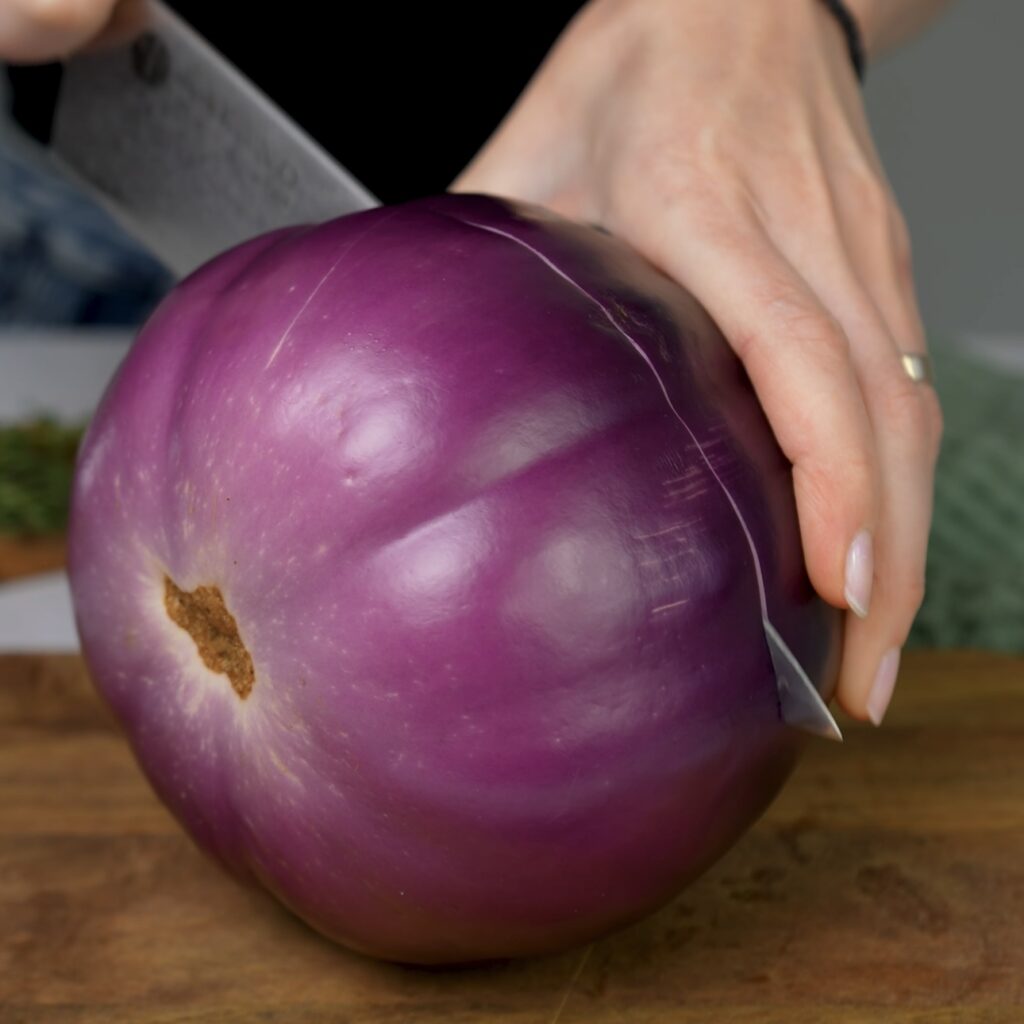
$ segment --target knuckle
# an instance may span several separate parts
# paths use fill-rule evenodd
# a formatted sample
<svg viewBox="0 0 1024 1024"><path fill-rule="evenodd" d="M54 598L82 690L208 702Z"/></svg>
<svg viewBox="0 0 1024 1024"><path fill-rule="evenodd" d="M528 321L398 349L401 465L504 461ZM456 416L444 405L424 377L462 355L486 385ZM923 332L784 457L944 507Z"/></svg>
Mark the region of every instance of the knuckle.
<svg viewBox="0 0 1024 1024"><path fill-rule="evenodd" d="M830 447L826 450L808 448L797 453L794 466L794 481L802 503L806 509L825 522L835 523L837 509L842 506L851 508L852 519L862 520L873 505L877 482L877 467L871 451L866 446L852 451L843 451L841 459L837 459L834 449Z"/></svg>
<svg viewBox="0 0 1024 1024"><path fill-rule="evenodd" d="M685 174L685 163L676 146L656 144L640 144L634 146L626 156L618 161L619 172L613 184L616 192L633 195L644 192L660 196L674 192L678 189L680 180ZM637 181L643 181L643 189L637 189Z"/></svg>
<svg viewBox="0 0 1024 1024"><path fill-rule="evenodd" d="M610 183L609 192L617 206L624 208L630 204L655 205L662 213L667 209L674 209L691 230L704 234L715 234L743 212L748 204L738 159L718 133L710 128L701 132L687 132L680 126L670 126L667 130L636 145L616 160L617 170Z"/></svg>
<svg viewBox="0 0 1024 1024"><path fill-rule="evenodd" d="M832 362L848 362L850 358L850 346L846 333L837 318L828 311L808 302L801 296L794 295L791 289L779 288L771 296L768 302L772 327L789 341L809 350L818 358Z"/></svg>
<svg viewBox="0 0 1024 1024"><path fill-rule="evenodd" d="M755 363L782 359L791 364L814 365L816 373L839 382L848 379L852 366L850 345L843 327L833 315L802 293L799 287L790 282L776 278L755 287L755 307L761 315L754 314L747 325L736 330L730 337L730 343L742 361L750 367ZM790 410L790 415L796 416L797 410Z"/></svg>
<svg viewBox="0 0 1024 1024"><path fill-rule="evenodd" d="M831 222L838 223L835 207L834 191L827 172L818 158L805 158L789 169L788 174L793 192L793 197L798 207L804 214L808 211Z"/></svg>
<svg viewBox="0 0 1024 1024"><path fill-rule="evenodd" d="M610 165L598 201L603 221L616 233L630 239L641 226L646 235L660 236L659 225L668 225L674 212L682 210L684 197L687 211L705 206L701 189L687 181L687 168L672 148L654 145L636 145L629 152L620 154ZM643 187L636 187L642 181Z"/></svg>
<svg viewBox="0 0 1024 1024"><path fill-rule="evenodd" d="M863 220L889 226L893 204L889 190L883 181L868 164L858 165L851 170L844 185L853 208Z"/></svg>
<svg viewBox="0 0 1024 1024"><path fill-rule="evenodd" d="M714 121L701 126L688 136L684 131L678 135L680 155L684 157L686 163L692 165L695 176L708 180L724 179L731 180L741 177L739 172L745 161L739 151L735 134Z"/></svg>

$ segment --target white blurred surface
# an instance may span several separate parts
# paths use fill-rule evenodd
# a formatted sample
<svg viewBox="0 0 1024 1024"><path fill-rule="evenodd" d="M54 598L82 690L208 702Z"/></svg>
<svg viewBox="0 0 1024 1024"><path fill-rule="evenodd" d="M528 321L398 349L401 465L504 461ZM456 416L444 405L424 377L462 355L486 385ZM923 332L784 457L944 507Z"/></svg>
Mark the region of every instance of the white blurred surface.
<svg viewBox="0 0 1024 1024"><path fill-rule="evenodd" d="M1017 376L1024 376L1024 334L993 334L970 336L959 339L958 344L961 351L997 370Z"/></svg>
<svg viewBox="0 0 1024 1024"><path fill-rule="evenodd" d="M78 650L78 641L74 623L70 593L66 573L54 572L6 583L0 586L0 653L7 651L28 652L72 652Z"/></svg>
<svg viewBox="0 0 1024 1024"><path fill-rule="evenodd" d="M61 331L6 328L0 331L0 424L44 412L72 421L86 418L97 405L106 384L130 346L131 332L94 330ZM67 580L63 571L0 584L0 651L74 651L78 647Z"/></svg>
<svg viewBox="0 0 1024 1024"><path fill-rule="evenodd" d="M104 330L71 330L63 331L6 328L0 331L0 422L16 420L45 410L67 420L83 419L94 409L108 381L130 346L132 332Z"/></svg>

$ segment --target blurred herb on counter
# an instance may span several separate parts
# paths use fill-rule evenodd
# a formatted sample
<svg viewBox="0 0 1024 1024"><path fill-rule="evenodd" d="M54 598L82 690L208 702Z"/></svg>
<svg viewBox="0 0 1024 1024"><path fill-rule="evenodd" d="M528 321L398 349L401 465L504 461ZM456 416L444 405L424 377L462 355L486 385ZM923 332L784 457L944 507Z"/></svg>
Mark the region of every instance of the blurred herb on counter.
<svg viewBox="0 0 1024 1024"><path fill-rule="evenodd" d="M60 532L66 525L75 455L84 430L84 425L62 423L51 417L40 416L29 421L0 425L0 533L31 536Z"/></svg>

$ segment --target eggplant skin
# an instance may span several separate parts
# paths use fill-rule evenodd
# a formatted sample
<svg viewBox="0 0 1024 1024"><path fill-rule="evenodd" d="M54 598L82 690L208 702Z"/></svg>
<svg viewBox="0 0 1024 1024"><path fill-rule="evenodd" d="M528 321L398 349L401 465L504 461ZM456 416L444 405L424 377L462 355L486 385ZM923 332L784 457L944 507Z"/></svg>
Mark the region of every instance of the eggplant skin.
<svg viewBox="0 0 1024 1024"><path fill-rule="evenodd" d="M782 720L762 626L756 555L772 620L815 681L827 692L835 669L839 617L814 596L804 571L788 466L727 343L694 299L615 239L533 208L482 196L445 195L262 236L220 256L182 282L152 315L109 387L80 451L72 501L70 576L83 650L96 685L119 719L152 786L196 842L238 876L261 884L319 931L364 954L411 963L461 963L547 952L586 941L661 906L741 835L783 784L802 742Z"/></svg>

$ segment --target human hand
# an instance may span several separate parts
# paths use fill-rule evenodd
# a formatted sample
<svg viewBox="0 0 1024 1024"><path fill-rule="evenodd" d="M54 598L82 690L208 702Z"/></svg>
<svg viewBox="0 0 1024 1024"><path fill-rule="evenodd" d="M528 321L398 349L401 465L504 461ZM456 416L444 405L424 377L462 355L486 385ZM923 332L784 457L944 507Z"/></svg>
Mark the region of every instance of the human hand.
<svg viewBox="0 0 1024 1024"><path fill-rule="evenodd" d="M34 63L58 60L83 47L129 36L141 19L143 5L141 0L0 0L0 59L13 63Z"/></svg>
<svg viewBox="0 0 1024 1024"><path fill-rule="evenodd" d="M876 154L843 34L819 0L592 0L567 30L510 114L452 188L536 201L575 219L604 225L690 289L714 318L743 362L792 470L805 559L814 588L832 605L850 608L837 698L848 713L880 723L891 696L902 647L921 601L941 417L934 389L912 381L901 366L901 352L924 352L924 333L915 298L907 231ZM872 24L867 40L886 34Z"/></svg>

